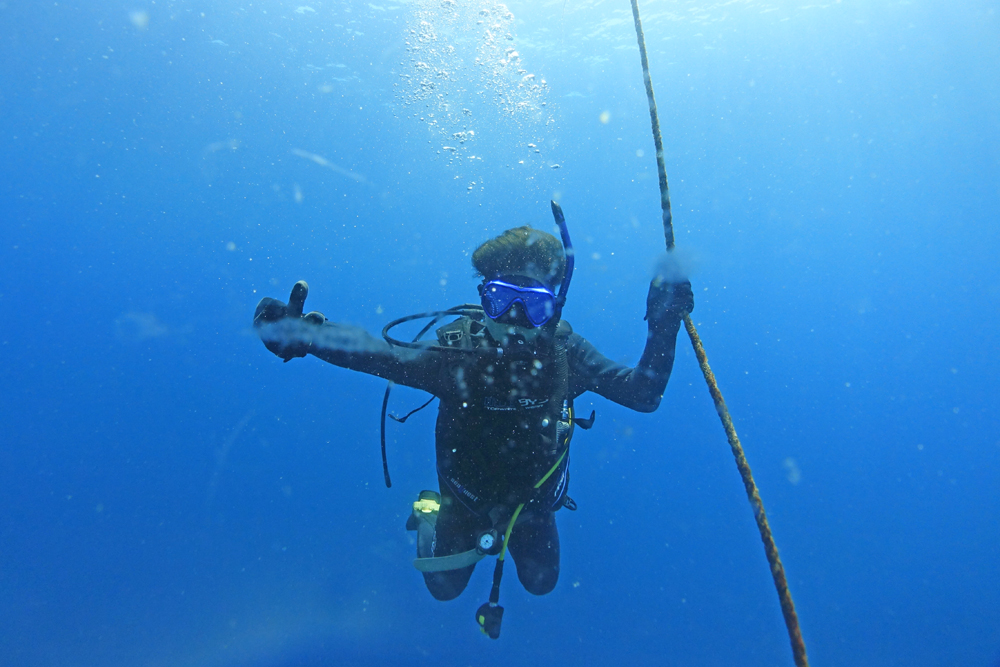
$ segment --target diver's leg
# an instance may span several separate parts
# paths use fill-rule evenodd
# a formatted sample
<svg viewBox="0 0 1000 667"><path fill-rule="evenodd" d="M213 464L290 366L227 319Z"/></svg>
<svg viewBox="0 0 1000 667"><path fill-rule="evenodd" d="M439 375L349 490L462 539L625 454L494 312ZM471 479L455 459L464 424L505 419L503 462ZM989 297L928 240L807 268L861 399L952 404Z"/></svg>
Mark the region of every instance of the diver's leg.
<svg viewBox="0 0 1000 667"><path fill-rule="evenodd" d="M508 548L514 559L519 580L527 591L535 595L543 595L552 591L558 581L560 553L558 533L553 512L531 513L526 520L518 522L512 531Z"/></svg>
<svg viewBox="0 0 1000 667"><path fill-rule="evenodd" d="M450 494L446 486L441 484L441 504L436 523L433 546L433 556L444 556L463 552L475 548L475 537L483 520L467 509ZM473 565L461 569L438 572L423 573L426 586L430 592L436 599L444 601L451 600L459 596L467 585L475 566Z"/></svg>

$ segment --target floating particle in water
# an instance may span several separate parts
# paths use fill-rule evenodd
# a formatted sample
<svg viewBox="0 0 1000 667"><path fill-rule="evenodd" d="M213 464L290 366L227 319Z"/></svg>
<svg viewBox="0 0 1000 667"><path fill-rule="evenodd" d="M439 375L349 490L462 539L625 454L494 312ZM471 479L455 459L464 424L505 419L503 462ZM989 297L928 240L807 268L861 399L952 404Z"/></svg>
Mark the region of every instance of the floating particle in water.
<svg viewBox="0 0 1000 667"><path fill-rule="evenodd" d="M796 485L801 481L801 472L794 458L788 457L783 462L787 472L787 479L791 484Z"/></svg>
<svg viewBox="0 0 1000 667"><path fill-rule="evenodd" d="M131 11L129 15L132 23L135 27L142 30L148 28L149 22L149 16L148 12L139 10L141 11Z"/></svg>

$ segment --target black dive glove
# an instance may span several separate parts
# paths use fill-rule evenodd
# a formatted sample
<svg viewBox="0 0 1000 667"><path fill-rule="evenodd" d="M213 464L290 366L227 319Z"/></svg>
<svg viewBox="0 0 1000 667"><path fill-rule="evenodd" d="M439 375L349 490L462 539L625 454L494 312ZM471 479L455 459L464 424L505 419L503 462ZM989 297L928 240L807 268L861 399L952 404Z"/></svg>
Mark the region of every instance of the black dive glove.
<svg viewBox="0 0 1000 667"><path fill-rule="evenodd" d="M649 321L650 327L657 327L677 322L694 310L694 302L692 288L690 282L686 280L679 282L668 282L657 277L651 281L647 300L647 311L645 319Z"/></svg>
<svg viewBox="0 0 1000 667"><path fill-rule="evenodd" d="M304 281L298 281L293 287L287 305L279 300L268 297L263 298L256 307L253 323L255 328L277 323L287 318L300 318L305 322L312 325L322 325L326 320L324 315L316 311L303 315L304 302L308 294L308 284ZM267 349L286 362L293 358L306 356L310 347L308 343L296 342L287 343L276 340L263 340Z"/></svg>

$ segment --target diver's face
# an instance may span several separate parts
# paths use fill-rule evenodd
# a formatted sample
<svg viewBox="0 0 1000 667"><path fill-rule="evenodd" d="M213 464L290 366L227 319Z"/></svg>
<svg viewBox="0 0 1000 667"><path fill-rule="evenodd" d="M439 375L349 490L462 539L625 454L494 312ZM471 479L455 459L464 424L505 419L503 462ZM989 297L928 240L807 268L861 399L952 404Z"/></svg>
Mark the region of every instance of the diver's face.
<svg viewBox="0 0 1000 667"><path fill-rule="evenodd" d="M500 324L530 329L538 328L529 320L520 303L514 303L507 312L494 320Z"/></svg>

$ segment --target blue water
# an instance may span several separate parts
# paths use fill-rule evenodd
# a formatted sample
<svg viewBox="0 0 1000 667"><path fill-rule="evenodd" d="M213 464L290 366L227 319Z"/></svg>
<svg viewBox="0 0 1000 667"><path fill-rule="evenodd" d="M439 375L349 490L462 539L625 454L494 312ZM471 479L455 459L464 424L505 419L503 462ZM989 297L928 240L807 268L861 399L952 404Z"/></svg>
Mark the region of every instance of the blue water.
<svg viewBox="0 0 1000 667"><path fill-rule="evenodd" d="M655 415L636 414L590 394L579 399L579 412L598 411L596 426L574 438L571 492L581 508L558 514L563 553L561 582L550 596L533 598L509 575L503 583L504 628L496 643L479 634L472 613L487 598L492 568L484 561L458 601L437 603L410 564L415 548L403 524L418 490L434 487L433 409L388 428L392 489L383 485L377 435L382 382L306 358L283 364L264 349L249 324L261 296L285 298L296 279L310 281L308 307L377 333L390 318L476 300L469 253L486 239L520 223L552 229L548 199L562 202L579 255L565 318L610 358L633 363L642 351L645 287L664 244L647 107L628 2L516 2L480 66L472 61L497 3L236 2L34 3L0 2L0 351L0 664L13 666L572 665L791 665L788 641L750 507L688 341L681 335L673 378ZM996 307L1000 293L1000 20L995 2L678 3L642 2L670 177L678 246L694 262L695 319L746 449L782 555L813 665L997 665L1000 660L1000 337ZM438 88L421 89L416 36L423 19L436 33ZM476 132L464 144L442 132L446 102L459 130ZM423 402L419 391L399 390L392 399L397 414ZM517 49L520 72L497 64L495 49Z"/></svg>

